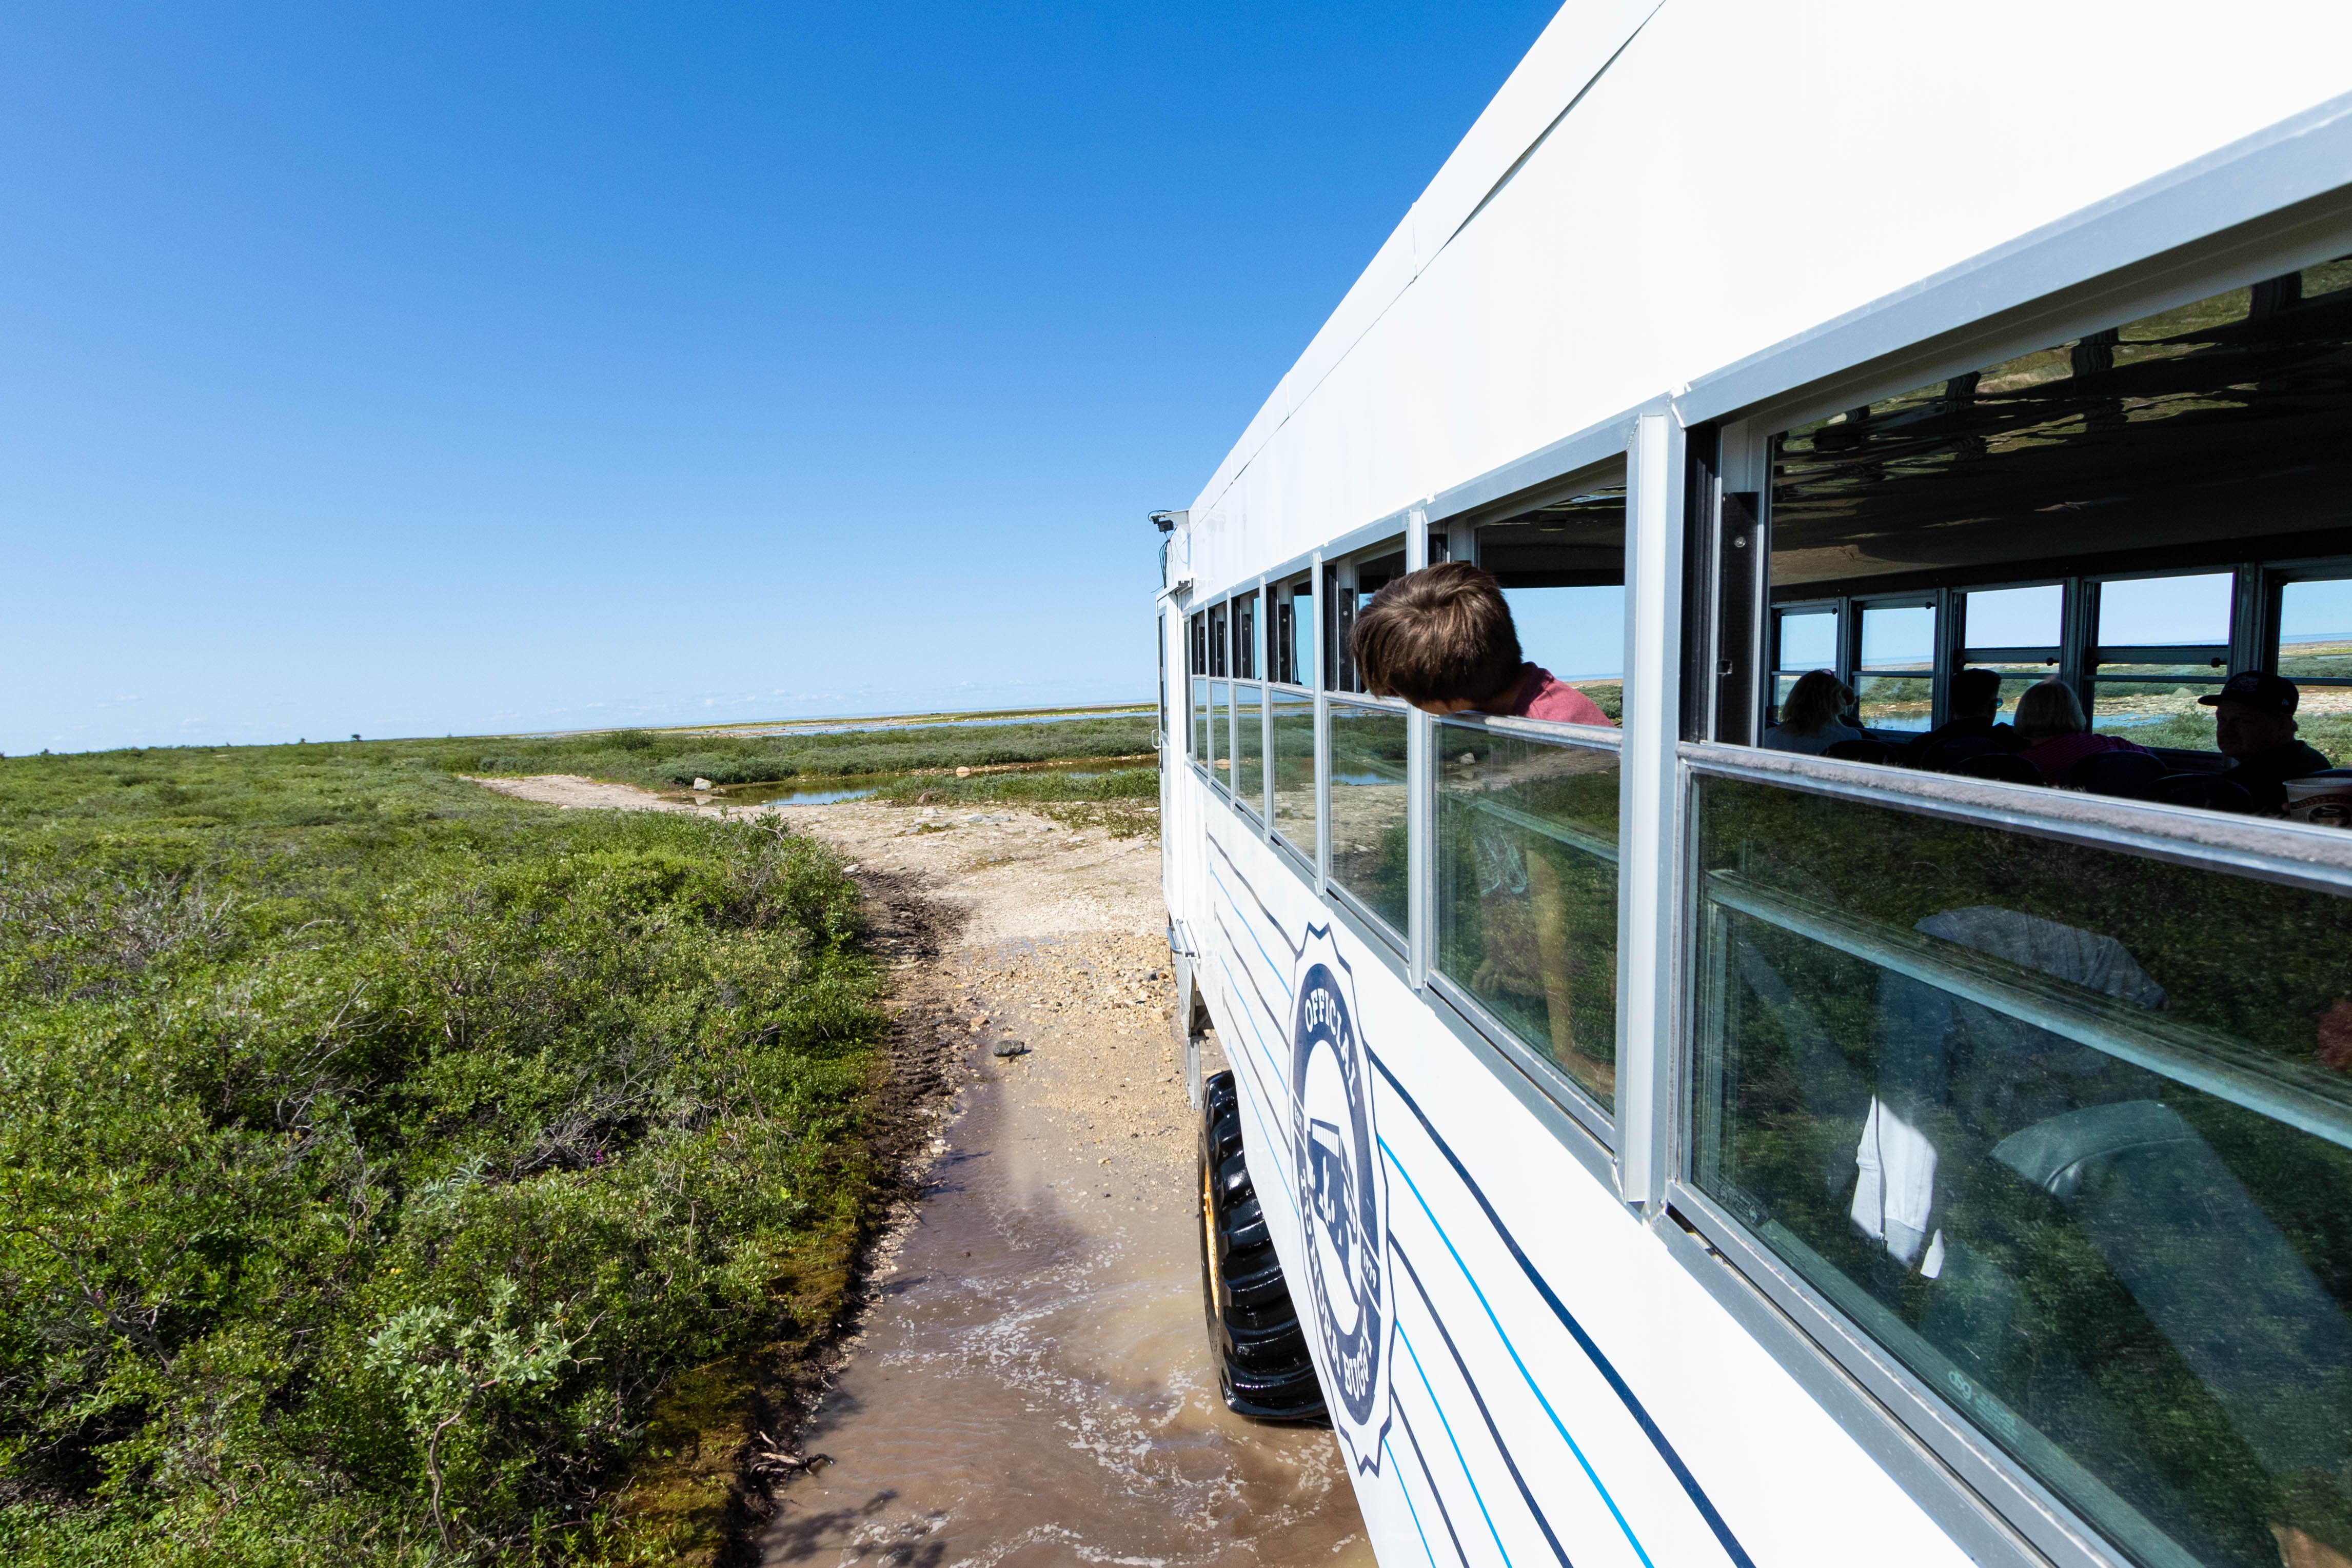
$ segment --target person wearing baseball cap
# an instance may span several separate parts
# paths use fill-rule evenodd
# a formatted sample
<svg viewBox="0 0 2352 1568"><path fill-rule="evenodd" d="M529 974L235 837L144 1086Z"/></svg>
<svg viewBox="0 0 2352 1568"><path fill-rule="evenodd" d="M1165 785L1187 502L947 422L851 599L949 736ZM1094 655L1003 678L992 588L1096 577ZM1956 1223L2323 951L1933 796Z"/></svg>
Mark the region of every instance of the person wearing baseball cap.
<svg viewBox="0 0 2352 1568"><path fill-rule="evenodd" d="M2285 804L2284 781L2326 770L2333 765L2323 754L2296 737L2299 690L2294 682L2270 673L2250 670L2234 673L2217 694L2199 698L2200 705L2215 708L2217 748L2233 760L2224 776L2247 789L2261 811L2276 811Z"/></svg>

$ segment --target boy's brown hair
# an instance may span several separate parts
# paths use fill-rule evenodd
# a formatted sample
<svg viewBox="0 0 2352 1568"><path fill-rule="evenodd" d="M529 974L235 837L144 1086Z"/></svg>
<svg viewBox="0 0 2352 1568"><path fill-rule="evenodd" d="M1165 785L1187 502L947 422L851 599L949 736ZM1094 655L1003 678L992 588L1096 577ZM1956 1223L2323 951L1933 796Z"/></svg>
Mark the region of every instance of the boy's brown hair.
<svg viewBox="0 0 2352 1568"><path fill-rule="evenodd" d="M1397 696L1412 703L1491 700L1521 680L1523 657L1511 614L1496 579L1467 562L1445 562L1398 578L1381 589L1353 623L1350 648L1367 689L1374 695Z"/></svg>

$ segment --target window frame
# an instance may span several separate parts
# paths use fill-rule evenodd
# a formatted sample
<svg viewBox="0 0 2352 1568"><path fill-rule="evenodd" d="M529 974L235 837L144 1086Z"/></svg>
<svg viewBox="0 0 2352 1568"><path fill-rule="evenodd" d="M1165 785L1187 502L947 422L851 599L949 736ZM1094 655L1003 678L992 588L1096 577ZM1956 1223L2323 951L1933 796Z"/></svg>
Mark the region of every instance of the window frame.
<svg viewBox="0 0 2352 1568"><path fill-rule="evenodd" d="M2338 830L1842 762L1699 739L1679 745L1667 817L1674 830L1647 849L1673 862L1672 1057L1660 1082L1664 1180L1643 1207L1652 1229L1678 1260L1964 1550L1986 1564L2113 1568L2127 1559L1839 1309L1779 1261L1738 1218L1696 1189L1693 1162L1700 996L1696 793L1705 776L1761 780L2046 837L2077 840L2210 870L2352 894L2352 835ZM2256 194L2239 183L2266 155L2309 174L2352 149L2352 116L2313 111L2200 165L2197 176L2152 187L1959 267L1833 324L1704 378L1675 403L1683 423L1721 444L1689 499L1692 539L1708 538L1731 498L1752 506L1758 565L1769 560L1771 433L2352 252L2352 188L2326 176L2327 201L2291 210L2275 186ZM2232 568L2252 572L2262 614L2246 614L2248 584L2242 575L2233 616L2233 668L2255 637L2263 668L2275 668L2277 588L2302 562L2256 560ZM2086 693L2096 611L2067 593L2061 674ZM1749 714L1763 715L1777 695L1776 643L1748 684ZM2288 127L2334 118L2330 134L2289 146ZM2170 246L2154 242L2161 220L2200 225ZM1966 642L1959 615L1940 622L1938 643ZM1684 655L1722 668L1712 637ZM2065 580L2031 574L1968 590ZM1778 610L1766 580L1752 589L1763 611ZM1720 559L1708 563L1712 583L1731 580ZM1707 734L1732 728L1715 712Z"/></svg>

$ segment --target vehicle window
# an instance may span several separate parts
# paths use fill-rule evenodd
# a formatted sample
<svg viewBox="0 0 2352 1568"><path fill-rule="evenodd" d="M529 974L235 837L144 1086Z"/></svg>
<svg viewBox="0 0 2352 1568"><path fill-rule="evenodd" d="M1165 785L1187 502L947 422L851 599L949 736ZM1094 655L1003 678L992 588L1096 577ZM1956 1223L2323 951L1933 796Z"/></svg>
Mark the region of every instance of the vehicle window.
<svg viewBox="0 0 2352 1568"><path fill-rule="evenodd" d="M2352 766L2352 577L2329 580L2288 581L2282 587L2275 662L2276 672L2298 683L2301 698L2297 710L2298 737L2324 754L2335 767Z"/></svg>
<svg viewBox="0 0 2352 1568"><path fill-rule="evenodd" d="M1932 727L1934 664L1936 653L1937 612L1933 599L1924 602L1869 603L1860 608L1860 662L1852 685L1857 694L1861 726L1869 729L1923 732Z"/></svg>
<svg viewBox="0 0 2352 1568"><path fill-rule="evenodd" d="M1806 608L1779 612L1774 617L1775 635L1774 677L1772 704L1775 717L1799 677L1814 670L1827 670L1834 674L1839 669L1840 616L1836 608Z"/></svg>
<svg viewBox="0 0 2352 1568"><path fill-rule="evenodd" d="M1467 993L1514 1037L1560 1071L1604 1110L1613 1110L1616 1059L1616 964L1619 766L1614 749L1540 741L1455 721L1441 721L1434 731L1438 778L1436 961L1438 971Z"/></svg>
<svg viewBox="0 0 2352 1568"><path fill-rule="evenodd" d="M1207 763L1217 781L1229 786L1231 759L1231 685L1226 681L1213 680L1209 684L1209 710Z"/></svg>
<svg viewBox="0 0 2352 1568"><path fill-rule="evenodd" d="M1330 706L1329 880L1401 936L1407 931L1407 715L1396 708L1339 700Z"/></svg>
<svg viewBox="0 0 2352 1568"><path fill-rule="evenodd" d="M2140 1562L2275 1568L2288 1531L2352 1548L2352 899L1746 780L1708 778L1696 797L1701 885L1695 1176L1704 1192L2054 1492Z"/></svg>
<svg viewBox="0 0 2352 1568"><path fill-rule="evenodd" d="M1265 716L1262 703L1264 688L1255 683L1235 683L1234 689L1234 765L1231 772L1235 799L1255 817L1264 816Z"/></svg>
<svg viewBox="0 0 2352 1568"><path fill-rule="evenodd" d="M1356 615L1387 582L1404 574L1406 559L1402 539L1391 539L1327 565L1325 584L1328 596L1325 601L1331 617L1326 630L1326 668L1330 676L1330 690L1360 693L1364 688L1352 656L1350 641Z"/></svg>
<svg viewBox="0 0 2352 1568"><path fill-rule="evenodd" d="M1765 732L1763 742L1856 760L1892 760L2007 780L2240 811L2283 811L2282 780L2307 776L2326 756L2284 729L2300 691L2262 686L2249 704L2221 695L2233 674L2260 682L2278 654L2237 607L2262 603L2269 584L2346 578L2352 541L2338 498L2352 483L2352 448L2340 436L2352 414L2352 266L2338 262L2215 295L1796 426L1774 438L1767 517L1770 603L1783 614L1771 685L1756 695L1778 709L1809 666L1831 671L1837 684L1815 683L1797 725ZM1843 686L1871 736L1855 738L1830 720ZM1834 634L1836 661L1796 635L1801 612ZM1998 682L1955 685L1969 669L1995 673ZM1942 714L1937 733L1889 747ZM1940 634L1934 618L1948 607L1961 623Z"/></svg>
<svg viewBox="0 0 2352 1568"><path fill-rule="evenodd" d="M1191 616L1188 640L1190 647L1191 737L1191 754L1196 762L1205 766L1211 754L1209 735L1211 705L1208 674L1206 617L1205 612Z"/></svg>
<svg viewBox="0 0 2352 1568"><path fill-rule="evenodd" d="M1315 716L1313 696L1276 690L1272 697L1267 767L1273 771L1274 830L1311 862L1317 850L1318 793L1316 786Z"/></svg>
<svg viewBox="0 0 2352 1568"><path fill-rule="evenodd" d="M1287 685L1310 685L1314 677L1314 662L1311 640L1313 622L1313 574L1304 572L1272 590L1272 607L1269 623L1269 678Z"/></svg>
<svg viewBox="0 0 2352 1568"><path fill-rule="evenodd" d="M1475 564L1496 578L1510 609L1524 658L1591 697L1605 719L1613 723L1622 716L1624 490L1620 485L1585 491L1479 526L1475 534Z"/></svg>
<svg viewBox="0 0 2352 1568"><path fill-rule="evenodd" d="M2229 672L2235 575L2224 572L2106 581L2099 585L2092 728L2119 734L2144 744L2208 750L2214 748L2212 710L2197 700L2218 693Z"/></svg>
<svg viewBox="0 0 2352 1568"><path fill-rule="evenodd" d="M2062 654L2064 589L2057 583L1980 591L1963 594L1964 665L1994 670L2000 677L1997 707L2003 714L2012 711L2017 699L2031 685L2059 673Z"/></svg>

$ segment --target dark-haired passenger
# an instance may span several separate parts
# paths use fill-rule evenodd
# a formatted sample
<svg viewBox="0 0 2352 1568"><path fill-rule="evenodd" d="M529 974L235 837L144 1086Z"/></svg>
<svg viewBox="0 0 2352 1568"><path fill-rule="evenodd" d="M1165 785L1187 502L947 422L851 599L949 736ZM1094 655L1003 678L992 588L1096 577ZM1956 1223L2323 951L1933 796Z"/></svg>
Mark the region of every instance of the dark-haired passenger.
<svg viewBox="0 0 2352 1568"><path fill-rule="evenodd" d="M1843 723L1841 716L1855 703L1855 693L1828 670L1813 670L1799 677L1780 708L1778 721L1768 728L1761 739L1762 747L1817 756L1841 741L1867 739L1863 730Z"/></svg>
<svg viewBox="0 0 2352 1568"><path fill-rule="evenodd" d="M1437 716L1467 712L1601 726L1612 723L1590 696L1524 659L1511 613L1496 578L1468 562L1446 562L1400 577L1382 588L1355 621L1350 646L1368 691L1398 698Z"/></svg>
<svg viewBox="0 0 2352 1568"><path fill-rule="evenodd" d="M1943 770L1956 752L1976 753L1988 749L2014 752L2023 744L2014 729L1998 720L2001 677L1996 671L1969 667L1953 675L1950 686L1950 716L1946 723L1913 740L1903 757L1907 766L1928 770Z"/></svg>
<svg viewBox="0 0 2352 1568"><path fill-rule="evenodd" d="M2150 749L2113 736L2092 733L2074 689L2054 678L2037 683L2021 695L2015 713L2014 727L2024 746L2020 755L2053 783L2062 779L2072 768L2089 757L2115 751L2127 751L2153 755Z"/></svg>
<svg viewBox="0 0 2352 1568"><path fill-rule="evenodd" d="M2332 766L2327 757L2296 737L2299 689L2292 680L2259 671L2242 671L2232 674L2218 694L2198 699L2201 705L2215 708L2217 748L2233 762L2223 776L2247 789L2258 811L2276 811L2285 804L2284 781L2325 771Z"/></svg>

